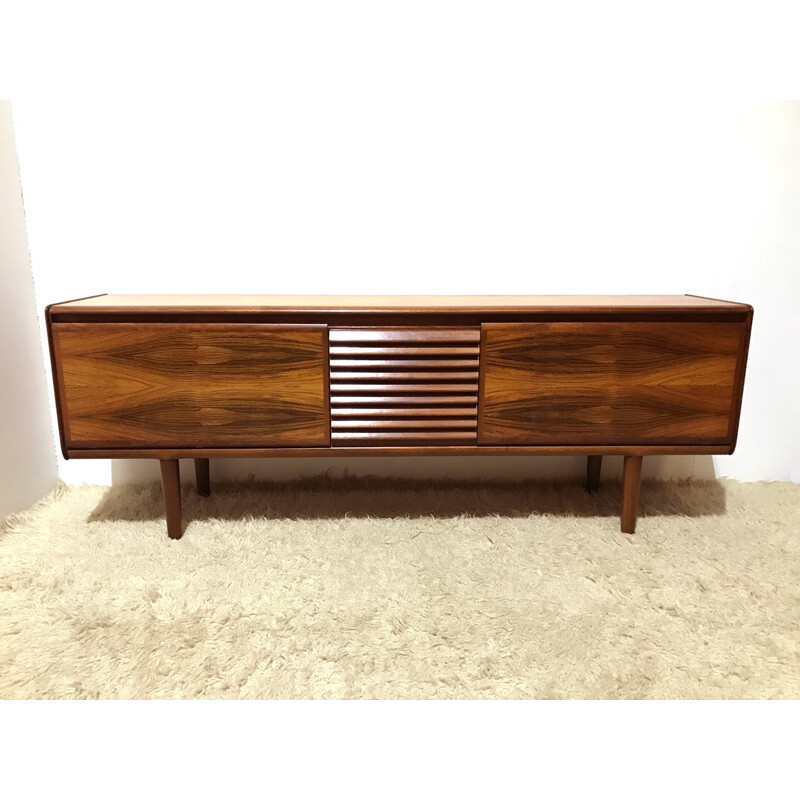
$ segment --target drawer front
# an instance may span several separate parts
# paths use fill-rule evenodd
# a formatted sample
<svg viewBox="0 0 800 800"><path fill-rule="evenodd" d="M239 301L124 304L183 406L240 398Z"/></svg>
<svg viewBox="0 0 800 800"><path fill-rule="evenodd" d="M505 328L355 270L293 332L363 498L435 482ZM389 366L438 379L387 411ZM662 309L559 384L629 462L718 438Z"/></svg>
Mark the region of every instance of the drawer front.
<svg viewBox="0 0 800 800"><path fill-rule="evenodd" d="M329 423L327 404L327 327L316 325L284 326L251 324L89 323L53 323L53 341L66 447L243 447L328 445Z"/></svg>
<svg viewBox="0 0 800 800"><path fill-rule="evenodd" d="M330 353L331 439L333 444L366 445L475 445L477 440L477 409L480 328L407 328L330 328Z"/></svg>
<svg viewBox="0 0 800 800"><path fill-rule="evenodd" d="M558 445L603 444L676 444L725 443L733 440L740 390L737 368L744 355L747 328L745 323L672 323L567 322L563 323L485 324L482 329L479 444Z"/></svg>

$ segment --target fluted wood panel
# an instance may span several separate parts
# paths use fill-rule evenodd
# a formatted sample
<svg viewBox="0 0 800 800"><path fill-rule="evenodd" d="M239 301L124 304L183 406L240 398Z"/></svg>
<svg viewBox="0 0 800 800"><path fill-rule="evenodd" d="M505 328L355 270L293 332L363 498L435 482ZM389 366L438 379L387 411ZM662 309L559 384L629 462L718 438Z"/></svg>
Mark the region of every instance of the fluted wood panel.
<svg viewBox="0 0 800 800"><path fill-rule="evenodd" d="M326 327L320 325L280 326L264 324L55 323L53 333L67 444L73 447L309 446L329 444L327 397Z"/></svg>
<svg viewBox="0 0 800 800"><path fill-rule="evenodd" d="M477 439L477 407L480 329L474 328L331 328L329 332L330 352L331 442L337 444L353 443L367 445L374 441L384 444L474 444Z"/></svg>
<svg viewBox="0 0 800 800"><path fill-rule="evenodd" d="M479 444L621 444L714 443L728 441L733 435L737 359L743 358L745 323L577 323L484 324L481 356L482 384L480 400Z"/></svg>

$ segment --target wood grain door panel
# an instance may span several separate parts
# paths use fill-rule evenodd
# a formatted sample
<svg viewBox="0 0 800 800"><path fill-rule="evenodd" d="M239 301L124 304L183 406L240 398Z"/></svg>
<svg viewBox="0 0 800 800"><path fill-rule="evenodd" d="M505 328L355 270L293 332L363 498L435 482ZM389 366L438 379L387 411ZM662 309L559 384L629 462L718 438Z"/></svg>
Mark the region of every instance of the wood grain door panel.
<svg viewBox="0 0 800 800"><path fill-rule="evenodd" d="M53 338L67 447L221 447L322 446L329 445L327 329L324 325L287 326L262 324L177 323L89 323L53 323Z"/></svg>
<svg viewBox="0 0 800 800"><path fill-rule="evenodd" d="M733 440L737 385L737 363L744 357L745 323L599 322L513 324L493 323L482 325L479 444L539 445L620 444L685 444L722 443Z"/></svg>

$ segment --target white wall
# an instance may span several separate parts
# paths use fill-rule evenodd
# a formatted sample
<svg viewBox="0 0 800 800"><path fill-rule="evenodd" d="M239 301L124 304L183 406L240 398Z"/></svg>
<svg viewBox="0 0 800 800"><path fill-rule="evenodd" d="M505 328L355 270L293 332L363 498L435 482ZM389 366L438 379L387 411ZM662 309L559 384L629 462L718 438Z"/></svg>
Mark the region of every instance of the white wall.
<svg viewBox="0 0 800 800"><path fill-rule="evenodd" d="M25 227L25 221L10 103L0 100L0 519L28 507L50 490L57 480L56 456L48 402L48 390L40 340L40 330Z"/></svg>
<svg viewBox="0 0 800 800"><path fill-rule="evenodd" d="M14 105L39 304L102 292L693 293L752 303L755 317L738 450L733 457L650 459L645 474L787 479L800 469L800 378L793 364L800 340L792 308L798 297L800 104L655 100L578 97L547 56L554 54L526 11L482 13L467 3L448 13L441 4L409 4L396 12L381 4L269 5L257 19L234 9L215 17L199 8L183 17L166 5L156 24L146 15L124 20L125 38L89 36L68 14L48 22L49 70L21 48L15 54L27 71ZM492 458L464 461L238 462L217 467L227 474L310 471L329 468L530 474L580 470L580 460L528 459L517 465ZM60 466L68 481L156 479L155 465L72 462ZM582 66L588 76L595 65L590 52ZM68 25L72 38L54 33Z"/></svg>

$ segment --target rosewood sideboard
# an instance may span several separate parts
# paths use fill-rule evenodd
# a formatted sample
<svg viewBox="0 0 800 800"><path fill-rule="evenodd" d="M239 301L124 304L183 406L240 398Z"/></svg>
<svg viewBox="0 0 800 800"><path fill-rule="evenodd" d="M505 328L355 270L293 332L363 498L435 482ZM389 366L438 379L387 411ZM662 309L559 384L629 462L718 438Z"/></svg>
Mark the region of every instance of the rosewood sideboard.
<svg viewBox="0 0 800 800"><path fill-rule="evenodd" d="M217 457L289 456L575 454L587 455L587 490L598 489L602 455L624 455L621 530L631 534L635 528L642 457L651 454L730 454L736 444L753 310L750 305L694 296L443 296L101 295L47 306L46 317L61 445L65 458L152 458L160 461L169 537L182 536L179 458L194 459L198 492L209 494L209 459Z"/></svg>

